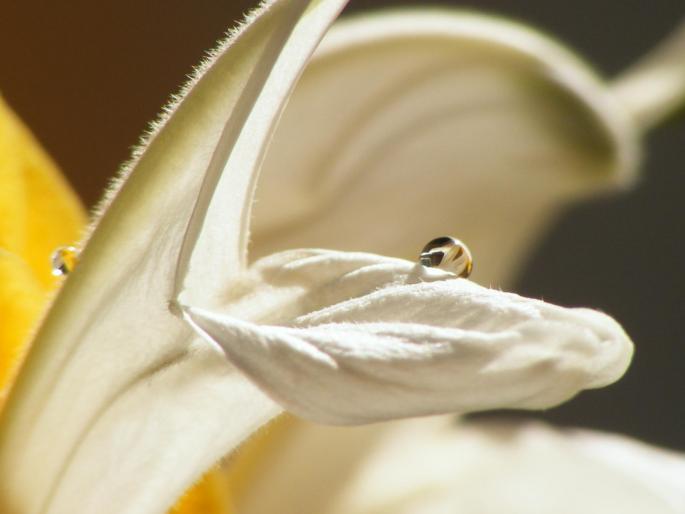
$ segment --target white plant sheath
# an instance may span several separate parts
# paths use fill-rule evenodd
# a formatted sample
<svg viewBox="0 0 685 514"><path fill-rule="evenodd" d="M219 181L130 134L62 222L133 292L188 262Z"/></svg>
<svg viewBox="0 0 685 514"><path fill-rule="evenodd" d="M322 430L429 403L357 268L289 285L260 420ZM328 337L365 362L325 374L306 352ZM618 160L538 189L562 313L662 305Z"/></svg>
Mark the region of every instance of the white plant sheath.
<svg viewBox="0 0 685 514"><path fill-rule="evenodd" d="M0 512L11 514L160 514L209 467L284 407L311 418L336 423L361 423L394 417L505 406L533 408L555 405L586 387L598 387L618 378L630 359L632 345L618 325L602 314L563 309L452 279L442 272L418 273L412 263L362 254L316 253L301 259L284 252L247 269L247 245L250 210L261 160L284 104L318 42L345 2L341 0L276 0L268 3L218 50L157 125L105 205L74 273L68 278L37 334L27 361L0 420ZM475 16L413 18L406 13L387 17L387 28L370 37L370 29L383 26L382 17L337 33L323 46L312 75L288 112L296 113L308 97L321 117L302 116L299 129L287 112L267 159L260 206L255 222L255 256L305 244L372 250L407 257L435 235L454 233L474 245L483 280L500 279L513 269L531 239L556 206L579 192L625 182L633 173L637 152L632 130L606 90L571 55L527 30ZM328 86L338 80L350 94L349 104ZM268 270L293 281L292 287L264 278ZM407 63L393 76L386 63ZM367 96L352 86L368 79ZM176 316L183 313L203 338ZM498 129L495 146L484 138ZM310 183L318 169L324 184ZM388 126L400 130L385 141ZM399 88L386 97L389 84ZM418 182L413 172L426 170Z"/></svg>

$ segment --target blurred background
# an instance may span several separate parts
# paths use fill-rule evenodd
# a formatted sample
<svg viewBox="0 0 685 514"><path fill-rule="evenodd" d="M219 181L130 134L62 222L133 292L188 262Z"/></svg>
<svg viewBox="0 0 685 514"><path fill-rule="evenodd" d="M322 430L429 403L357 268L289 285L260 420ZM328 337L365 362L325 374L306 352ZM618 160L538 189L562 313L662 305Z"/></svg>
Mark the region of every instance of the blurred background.
<svg viewBox="0 0 685 514"><path fill-rule="evenodd" d="M515 288L518 293L569 306L590 306L606 311L621 321L637 345L635 359L625 378L609 388L584 393L564 406L536 415L560 424L596 428L624 433L657 444L685 450L685 200L685 115L656 130L648 137L642 182L632 192L575 206L566 213L537 246ZM4 2L0 19L0 92L29 126L62 169L87 205L92 206L148 123L207 50L255 1L196 0L98 1L76 0L69 2ZM532 24L570 45L609 78L642 55L685 18L685 3L681 0L578 0L571 2L540 0L484 0L467 2L433 2L503 14ZM348 12L409 3L383 0L351 0Z"/></svg>

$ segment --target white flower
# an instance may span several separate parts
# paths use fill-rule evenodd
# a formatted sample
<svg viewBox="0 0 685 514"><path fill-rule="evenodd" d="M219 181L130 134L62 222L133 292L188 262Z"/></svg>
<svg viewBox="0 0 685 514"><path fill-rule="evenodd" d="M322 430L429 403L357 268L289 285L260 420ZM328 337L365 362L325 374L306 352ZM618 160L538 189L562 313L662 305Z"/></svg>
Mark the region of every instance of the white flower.
<svg viewBox="0 0 685 514"><path fill-rule="evenodd" d="M630 360L633 345L618 325L602 313L561 308L483 287L394 258L411 256L432 236L455 232L475 247L482 281L500 283L536 233L564 200L605 185L624 183L633 173L638 145L629 119L611 93L567 52L527 30L472 15L402 13L349 23L334 31L303 78L266 157L264 182L254 225L254 255L274 254L250 268L247 256L251 206L259 169L278 117L321 37L346 2L338 0L277 0L266 4L214 54L155 128L105 202L76 271L69 277L42 325L0 423L0 510L12 513L161 513L204 471L284 407L309 418L337 423L356 423L442 412L478 410L501 406L537 408L558 404L585 388L603 386L620 377ZM274 252L296 246L338 247L391 254L393 258L333 251Z"/></svg>

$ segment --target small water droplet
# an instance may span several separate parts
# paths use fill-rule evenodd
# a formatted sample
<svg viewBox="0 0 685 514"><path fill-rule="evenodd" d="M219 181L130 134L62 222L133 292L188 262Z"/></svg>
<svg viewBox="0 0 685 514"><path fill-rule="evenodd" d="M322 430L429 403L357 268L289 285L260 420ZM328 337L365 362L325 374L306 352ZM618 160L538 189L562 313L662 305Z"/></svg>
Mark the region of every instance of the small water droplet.
<svg viewBox="0 0 685 514"><path fill-rule="evenodd" d="M453 273L459 277L467 278L471 274L473 266L473 260L469 249L464 243L457 239L448 236L444 236L432 240L423 248L419 257L419 263L424 266L429 267L436 267Z"/></svg>
<svg viewBox="0 0 685 514"><path fill-rule="evenodd" d="M78 250L72 246L64 246L56 249L53 253L51 259L52 276L65 276L72 272L78 261Z"/></svg>

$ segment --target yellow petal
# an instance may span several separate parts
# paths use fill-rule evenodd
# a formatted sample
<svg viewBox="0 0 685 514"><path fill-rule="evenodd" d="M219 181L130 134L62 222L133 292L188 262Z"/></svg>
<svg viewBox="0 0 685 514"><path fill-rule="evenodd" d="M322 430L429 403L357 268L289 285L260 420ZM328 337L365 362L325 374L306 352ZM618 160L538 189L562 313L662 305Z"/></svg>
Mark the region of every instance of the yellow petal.
<svg viewBox="0 0 685 514"><path fill-rule="evenodd" d="M4 401L11 381L17 370L19 364L27 346L26 342L31 329L42 309L47 295L35 277L32 271L22 259L6 250L0 248L0 409Z"/></svg>
<svg viewBox="0 0 685 514"><path fill-rule="evenodd" d="M203 477L201 481L186 492L176 505L171 509L170 514L230 514L234 511L231 506L231 499L227 485L227 472L219 467L210 471Z"/></svg>
<svg viewBox="0 0 685 514"><path fill-rule="evenodd" d="M76 240L85 221L85 214L76 197L59 173L55 165L40 147L32 135L0 97L0 206L0 408L13 378L28 347L28 337L48 298L47 292L56 284L50 269L49 257L54 247Z"/></svg>
<svg viewBox="0 0 685 514"><path fill-rule="evenodd" d="M85 225L86 217L78 199L47 154L43 151L31 133L0 98L0 195L0 246L24 259L44 288L52 287L55 281L50 272L49 257L55 247L71 243L79 238L81 229Z"/></svg>

